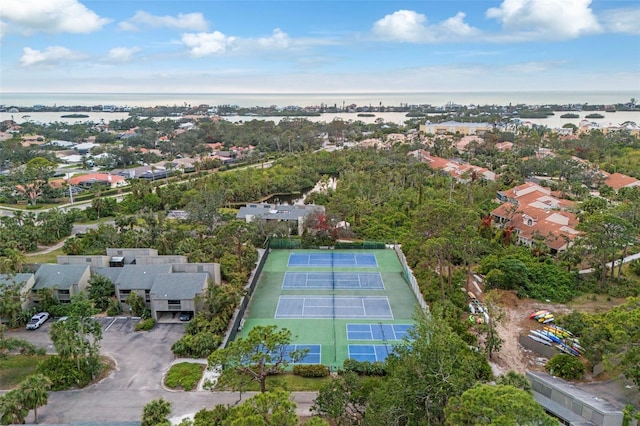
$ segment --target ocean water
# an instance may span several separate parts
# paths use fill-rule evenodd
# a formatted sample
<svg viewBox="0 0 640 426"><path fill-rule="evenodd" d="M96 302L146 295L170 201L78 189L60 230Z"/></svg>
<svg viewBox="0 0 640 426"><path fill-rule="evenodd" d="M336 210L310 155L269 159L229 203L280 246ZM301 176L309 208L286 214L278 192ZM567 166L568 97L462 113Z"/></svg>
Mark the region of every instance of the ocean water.
<svg viewBox="0 0 640 426"><path fill-rule="evenodd" d="M496 105L523 104L534 105L557 104L580 104L603 105L629 102L633 97L640 102L640 87L624 91L540 91L506 92L459 92L385 93L287 93L164 93L0 93L0 105L7 107L30 107L34 105L55 106L73 106L114 105L119 107L193 105L237 105L242 107L265 106L277 105L283 107L291 105L303 106L330 105L340 106L355 104L359 106L397 106L401 104L418 105L426 104L439 106L451 103L466 105Z"/></svg>

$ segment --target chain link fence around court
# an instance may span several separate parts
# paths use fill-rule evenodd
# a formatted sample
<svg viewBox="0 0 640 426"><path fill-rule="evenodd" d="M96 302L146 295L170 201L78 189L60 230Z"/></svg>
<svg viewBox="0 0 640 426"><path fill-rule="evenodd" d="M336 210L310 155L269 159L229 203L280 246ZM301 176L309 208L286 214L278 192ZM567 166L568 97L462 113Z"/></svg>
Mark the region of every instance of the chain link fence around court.
<svg viewBox="0 0 640 426"><path fill-rule="evenodd" d="M269 243L271 248L276 249L290 249L311 248L315 248L317 249L322 248L345 249L385 249L387 245L383 242L375 241L357 241L353 242L347 241L337 241L332 247L322 246L312 246L307 244L303 244L302 238L270 238Z"/></svg>

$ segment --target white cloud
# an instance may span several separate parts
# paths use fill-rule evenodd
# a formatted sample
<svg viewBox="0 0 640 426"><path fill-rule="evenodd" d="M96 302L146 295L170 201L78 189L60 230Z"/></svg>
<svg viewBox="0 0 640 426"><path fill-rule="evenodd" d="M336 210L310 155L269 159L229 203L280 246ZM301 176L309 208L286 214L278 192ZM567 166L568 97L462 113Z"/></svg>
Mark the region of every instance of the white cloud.
<svg viewBox="0 0 640 426"><path fill-rule="evenodd" d="M23 48L23 53L20 59L20 65L24 67L48 65L56 65L63 62L79 60L85 57L85 55L78 52L74 52L67 48L60 46L50 46L43 51L34 49L27 47Z"/></svg>
<svg viewBox="0 0 640 426"><path fill-rule="evenodd" d="M141 49L137 47L116 47L111 49L110 49L107 56L107 60L113 62L127 62L131 60L135 54L139 52Z"/></svg>
<svg viewBox="0 0 640 426"><path fill-rule="evenodd" d="M103 18L87 8L82 4L75 0L2 0L2 7L0 11L0 17L5 23L3 33L13 30L28 35L36 32L55 33L89 33L97 31L110 22L110 19Z"/></svg>
<svg viewBox="0 0 640 426"><path fill-rule="evenodd" d="M181 39L184 45L189 49L192 56L197 57L202 57L215 54L220 54L225 53L234 41L235 37L228 37L218 31L211 33L207 33L203 32L199 33L187 33L183 34Z"/></svg>
<svg viewBox="0 0 640 426"><path fill-rule="evenodd" d="M408 10L399 10L375 22L373 26L373 34L380 39L390 41L394 41L416 43L427 43L455 41L472 37L477 37L481 32L477 29L464 22L465 14L461 12L441 22L428 25L426 15Z"/></svg>
<svg viewBox="0 0 640 426"><path fill-rule="evenodd" d="M628 8L611 9L602 13L602 19L605 27L608 31L612 32L634 34L636 35L640 34L640 7L626 7Z"/></svg>
<svg viewBox="0 0 640 426"><path fill-rule="evenodd" d="M119 24L119 29L127 31L138 31L141 27L160 28L167 28L186 31L198 31L205 32L208 28L208 24L202 13L181 13L176 16L161 16L153 15L147 12L141 11L137 11L135 15L128 20L124 21Z"/></svg>
<svg viewBox="0 0 640 426"><path fill-rule="evenodd" d="M499 7L491 8L486 11L486 17L498 20L509 34L505 34L504 42L510 39L514 41L538 39L561 39L574 38L585 34L601 32L602 28L590 7L591 0L504 0Z"/></svg>
<svg viewBox="0 0 640 426"><path fill-rule="evenodd" d="M280 28L275 29L270 37L258 38L256 44L262 48L269 49L274 49L272 48L280 49L284 49L288 48L291 44L291 40L288 34L284 33Z"/></svg>

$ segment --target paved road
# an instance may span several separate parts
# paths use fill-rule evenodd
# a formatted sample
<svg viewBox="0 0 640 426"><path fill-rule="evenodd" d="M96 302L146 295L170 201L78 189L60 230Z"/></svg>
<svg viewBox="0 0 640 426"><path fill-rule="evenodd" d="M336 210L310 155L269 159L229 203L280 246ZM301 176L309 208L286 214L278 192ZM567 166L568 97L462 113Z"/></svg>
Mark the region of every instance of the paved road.
<svg viewBox="0 0 640 426"><path fill-rule="evenodd" d="M212 408L218 404L235 404L239 399L239 394L235 392L215 392L205 391L191 392L173 391L165 389L162 384L164 375L175 360L169 347L184 334L184 323L156 325L150 332L136 332L132 330L138 320L125 317L106 317L98 319L103 329L102 354L111 357L116 363L116 368L108 377L86 389L52 392L47 405L38 410L40 422L44 424L65 424L89 421L139 421L144 405L154 399L162 397L172 402L172 412L171 417L180 418L193 414L203 408ZM8 331L7 337L23 338L52 353L54 349L48 333L54 320L50 320L39 329L34 331L18 330ZM316 395L314 392L299 392L294 395L299 414L307 415ZM243 393L243 399L250 397L254 393ZM33 421L32 412L26 422Z"/></svg>

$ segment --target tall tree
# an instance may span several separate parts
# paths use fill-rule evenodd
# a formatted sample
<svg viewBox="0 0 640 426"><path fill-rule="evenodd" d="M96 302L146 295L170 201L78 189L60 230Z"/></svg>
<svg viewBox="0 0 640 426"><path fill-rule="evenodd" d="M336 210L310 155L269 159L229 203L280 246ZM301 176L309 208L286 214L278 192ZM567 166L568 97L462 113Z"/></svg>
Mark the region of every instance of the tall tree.
<svg viewBox="0 0 640 426"><path fill-rule="evenodd" d="M38 408L47 404L49 395L48 391L50 388L52 383L50 379L41 373L27 377L23 382L21 382L18 388L25 408L29 410L34 409L34 419L36 424L38 424Z"/></svg>
<svg viewBox="0 0 640 426"><path fill-rule="evenodd" d="M416 326L410 333L410 345L396 347L393 355L387 358L387 377L373 393L366 411L366 422L372 424L382 424L392 426L426 424L442 424L444 420L444 408L451 397L460 394L474 385L477 380L483 377L487 359L477 357L463 340L448 327L441 308L435 307L431 315L421 314L416 319Z"/></svg>
<svg viewBox="0 0 640 426"><path fill-rule="evenodd" d="M287 329L279 329L275 325L257 326L250 330L246 338L239 338L230 343L226 348L219 349L211 354L208 359L209 368L224 367L218 383L230 385L240 391L243 385L242 378L259 383L261 392L266 392L266 380L267 376L282 372L288 364L298 362L306 355L305 351L296 350L292 351L289 348L292 338L291 332ZM241 381L237 381L238 377Z"/></svg>
<svg viewBox="0 0 640 426"><path fill-rule="evenodd" d="M48 179L52 176L55 164L43 157L37 157L32 159L23 166L13 172L11 176L12 180L16 183L15 189L20 193L24 194L29 200L32 205L36 205L37 199L42 195L44 186L47 185Z"/></svg>
<svg viewBox="0 0 640 426"><path fill-rule="evenodd" d="M530 393L518 388L508 385L476 385L459 396L455 396L450 399L445 410L445 424L453 426L487 424L507 426L512 425L549 426L558 425L557 421L547 415L541 405L536 402Z"/></svg>

